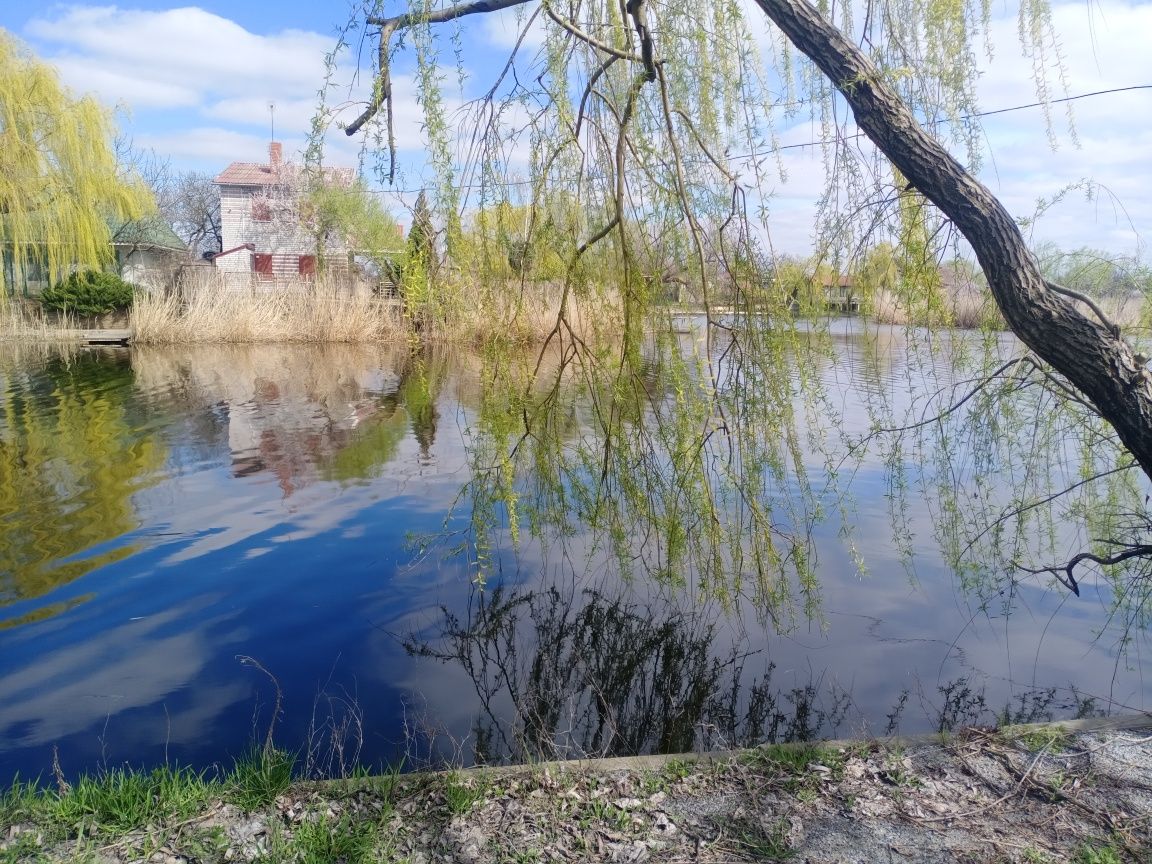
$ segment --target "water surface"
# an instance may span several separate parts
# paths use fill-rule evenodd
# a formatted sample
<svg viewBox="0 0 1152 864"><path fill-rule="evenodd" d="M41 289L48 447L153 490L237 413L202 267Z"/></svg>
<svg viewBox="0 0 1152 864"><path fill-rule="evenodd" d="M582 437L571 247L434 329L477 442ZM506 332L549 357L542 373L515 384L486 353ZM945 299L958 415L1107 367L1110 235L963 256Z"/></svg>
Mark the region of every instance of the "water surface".
<svg viewBox="0 0 1152 864"><path fill-rule="evenodd" d="M741 600L725 604L673 585L617 576L602 549L578 532L546 547L503 539L494 547L484 588L475 584L477 550L468 543L468 498L462 498L485 382L480 359L466 353L338 346L213 347L53 352L6 351L0 358L0 781L46 772L55 747L68 774L124 763L226 764L272 727L277 742L299 752L302 770L337 773L353 764L436 758L491 759L688 749L817 736L921 731L991 720L1006 709L1015 720L1147 708L1152 690L1139 669L1145 634L1111 615L1108 586L1087 583L1078 598L1031 581L1014 587L1011 611L964 586L941 557L930 484L912 488L901 515L911 557L893 541L890 473L879 455L868 456L851 473L851 545L838 516L812 528L822 596L820 617L782 630ZM904 331L835 324L828 361L815 371L844 433L867 432L878 400L909 407L949 375L943 351L928 376L909 351Z"/></svg>

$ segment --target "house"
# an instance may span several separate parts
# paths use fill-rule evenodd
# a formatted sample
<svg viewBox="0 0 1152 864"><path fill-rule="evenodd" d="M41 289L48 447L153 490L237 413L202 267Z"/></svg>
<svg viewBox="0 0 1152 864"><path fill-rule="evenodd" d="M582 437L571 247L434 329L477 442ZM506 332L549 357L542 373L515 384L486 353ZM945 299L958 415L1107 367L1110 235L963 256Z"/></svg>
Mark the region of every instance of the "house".
<svg viewBox="0 0 1152 864"><path fill-rule="evenodd" d="M174 232L169 224L157 213L139 219L111 225L112 239L116 272L127 282L148 286L170 286L175 274L189 259L189 248Z"/></svg>
<svg viewBox="0 0 1152 864"><path fill-rule="evenodd" d="M234 281L247 285L252 280L272 284L310 282L316 275L318 250L330 262L347 262L350 251L340 236L317 237L300 214L300 199L304 175L301 167L284 162L281 142L270 142L268 164L233 162L214 180L219 190L223 250L212 258L218 272L234 276ZM352 169L324 168L322 178L323 183L351 188L355 179Z"/></svg>
<svg viewBox="0 0 1152 864"><path fill-rule="evenodd" d="M166 287L172 284L174 276L189 259L188 247L158 213L134 220L108 222L113 257L102 268L116 273L127 282L145 286ZM3 268L3 283L9 293L22 293L25 297L37 295L50 285L47 251L34 250L26 254L18 261L13 259L11 248L0 245L0 264ZM70 269L87 269L75 266Z"/></svg>
<svg viewBox="0 0 1152 864"><path fill-rule="evenodd" d="M840 276L822 273L818 276L824 295L824 301L826 308L844 312L852 312L859 311L860 301L855 291L855 282L851 276Z"/></svg>

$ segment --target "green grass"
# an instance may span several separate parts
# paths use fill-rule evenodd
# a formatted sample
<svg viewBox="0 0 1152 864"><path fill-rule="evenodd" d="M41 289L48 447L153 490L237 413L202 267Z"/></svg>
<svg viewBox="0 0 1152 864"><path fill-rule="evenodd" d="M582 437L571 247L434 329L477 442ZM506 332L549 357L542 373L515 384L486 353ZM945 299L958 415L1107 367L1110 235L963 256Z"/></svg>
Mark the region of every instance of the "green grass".
<svg viewBox="0 0 1152 864"><path fill-rule="evenodd" d="M787 838L789 827L787 820L780 820L767 827L762 826L745 819L731 821L728 826L729 833L742 850L757 860L782 861L791 857L796 853L790 846Z"/></svg>
<svg viewBox="0 0 1152 864"><path fill-rule="evenodd" d="M842 777L847 755L833 748L812 744L777 744L763 747L751 752L746 758L754 764L778 773L786 789L796 792L819 783L822 775L838 781ZM809 765L819 765L830 769L826 775L810 770Z"/></svg>
<svg viewBox="0 0 1152 864"><path fill-rule="evenodd" d="M287 751L269 748L254 748L236 761L234 767L226 779L228 800L245 810L251 811L271 803L291 785L295 756Z"/></svg>
<svg viewBox="0 0 1152 864"><path fill-rule="evenodd" d="M617 831L623 831L631 826L631 817L628 812L602 798L589 800L584 808L585 818L607 826Z"/></svg>
<svg viewBox="0 0 1152 864"><path fill-rule="evenodd" d="M1000 733L1007 739L1021 744L1034 753L1043 749L1056 753L1061 752L1068 748L1072 737L1066 730L1052 725L1040 728L1026 731L1015 730L1011 727L1005 727Z"/></svg>
<svg viewBox="0 0 1152 864"><path fill-rule="evenodd" d="M1119 849L1110 844L1101 845L1085 842L1077 851L1072 860L1076 864L1122 864L1124 859Z"/></svg>
<svg viewBox="0 0 1152 864"><path fill-rule="evenodd" d="M446 776L445 785L443 791L445 801L451 813L455 815L461 815L471 809L474 804L486 796L486 785L475 778L468 780L461 778L459 774L453 773Z"/></svg>
<svg viewBox="0 0 1152 864"><path fill-rule="evenodd" d="M375 845L377 830L373 823L355 819L346 814L335 820L305 821L296 829L291 845L295 860L301 864L333 864L338 861L347 864L356 864L370 860Z"/></svg>
<svg viewBox="0 0 1152 864"><path fill-rule="evenodd" d="M0 792L0 825L13 825L23 821L36 821L51 805L49 798L37 781L23 782L17 775L8 789Z"/></svg>
<svg viewBox="0 0 1152 864"><path fill-rule="evenodd" d="M106 771L94 776L81 778L69 791L58 796L54 814L68 826L87 824L112 833L123 832L165 819L184 819L199 811L212 794L212 784L204 775L186 768L165 767L146 772L125 768Z"/></svg>

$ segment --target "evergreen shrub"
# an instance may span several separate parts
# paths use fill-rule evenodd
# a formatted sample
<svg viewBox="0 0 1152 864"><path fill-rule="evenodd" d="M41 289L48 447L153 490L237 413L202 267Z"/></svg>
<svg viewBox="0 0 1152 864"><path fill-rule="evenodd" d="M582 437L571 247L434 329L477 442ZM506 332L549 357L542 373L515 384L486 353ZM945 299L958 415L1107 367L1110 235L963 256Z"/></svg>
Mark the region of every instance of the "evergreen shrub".
<svg viewBox="0 0 1152 864"><path fill-rule="evenodd" d="M133 298L134 286L114 274L92 270L74 273L43 292L40 299L44 307L79 315L101 315L130 308Z"/></svg>

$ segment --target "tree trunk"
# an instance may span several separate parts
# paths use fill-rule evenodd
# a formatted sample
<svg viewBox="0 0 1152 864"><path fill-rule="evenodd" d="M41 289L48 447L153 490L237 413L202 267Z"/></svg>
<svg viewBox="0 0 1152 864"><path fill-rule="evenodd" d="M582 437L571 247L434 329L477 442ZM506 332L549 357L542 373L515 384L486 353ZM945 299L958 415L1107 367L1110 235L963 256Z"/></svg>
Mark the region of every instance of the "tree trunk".
<svg viewBox="0 0 1152 864"><path fill-rule="evenodd" d="M1111 424L1148 477L1152 478L1152 378L1120 335L1080 313L1073 305L1048 287L1015 222L993 194L918 125L910 109L882 79L876 66L805 0L755 0L794 45L822 70L851 106L858 126L920 193L926 196L956 225L974 249L996 301L1009 326L1026 345L1085 394L1105 420Z"/></svg>

